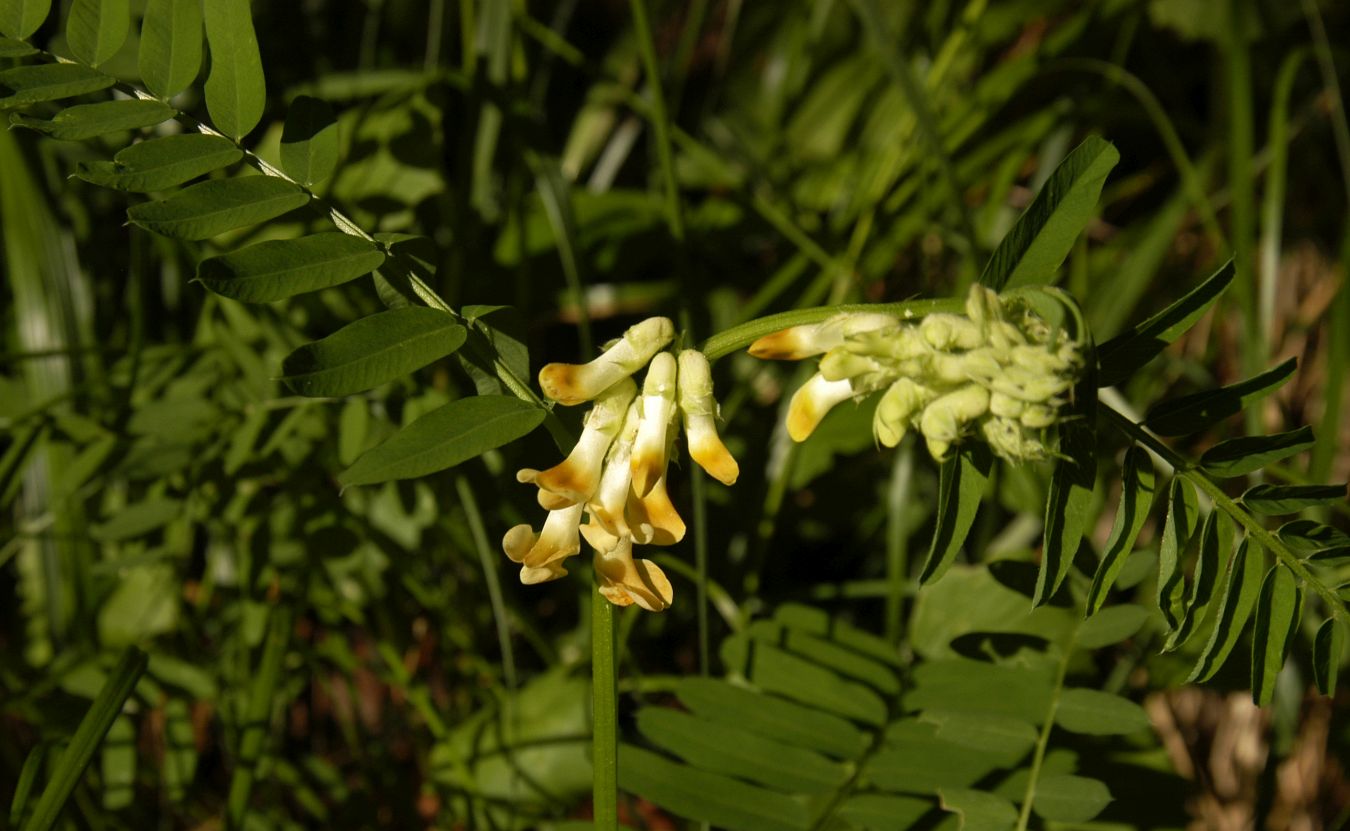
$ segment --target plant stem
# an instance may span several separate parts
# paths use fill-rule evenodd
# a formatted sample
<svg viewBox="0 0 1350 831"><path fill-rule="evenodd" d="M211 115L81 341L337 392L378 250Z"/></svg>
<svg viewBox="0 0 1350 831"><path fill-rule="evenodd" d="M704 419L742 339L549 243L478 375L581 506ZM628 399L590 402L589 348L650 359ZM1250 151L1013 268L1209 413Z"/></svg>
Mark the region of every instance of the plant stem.
<svg viewBox="0 0 1350 831"><path fill-rule="evenodd" d="M1059 664L1053 689L1047 706L1046 715L1039 734L1029 772L1027 785L1020 808L1016 831L1026 831L1035 799L1037 786L1055 720L1071 657L1077 637L1078 625L1076 624L1063 648L1063 653ZM1075 620L1079 619L1082 615L1075 615Z"/></svg>
<svg viewBox="0 0 1350 831"><path fill-rule="evenodd" d="M898 448L893 465L887 500L887 580L888 590L886 599L885 628L887 640L894 644L899 644L902 631L902 609L906 585L908 580L908 552L907 547L908 531L904 522L904 513L910 498L914 463L913 441L906 441Z"/></svg>
<svg viewBox="0 0 1350 831"><path fill-rule="evenodd" d="M665 186L664 192L667 218L672 236L679 245L685 240L685 229L674 169L671 143L669 114L666 107L661 82L661 75L646 9L646 0L629 0L637 42L651 96L649 103L658 157Z"/></svg>
<svg viewBox="0 0 1350 831"><path fill-rule="evenodd" d="M614 608L597 590L591 597L592 615L593 768L593 811L595 828L610 831L617 828L617 701Z"/></svg>
<svg viewBox="0 0 1350 831"><path fill-rule="evenodd" d="M472 488L465 475L457 475L455 482L461 504L465 511L471 534L483 571L494 619L503 667L503 675L509 692L514 694L517 686L516 667L510 635L509 616L505 606L499 576L497 572L497 562L487 537L482 515Z"/></svg>

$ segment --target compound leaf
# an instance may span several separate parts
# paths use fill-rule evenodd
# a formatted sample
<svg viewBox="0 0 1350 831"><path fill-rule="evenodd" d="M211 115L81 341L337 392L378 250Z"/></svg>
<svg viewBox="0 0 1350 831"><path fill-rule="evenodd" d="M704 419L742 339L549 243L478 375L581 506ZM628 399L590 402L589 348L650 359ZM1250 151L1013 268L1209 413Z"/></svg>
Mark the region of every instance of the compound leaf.
<svg viewBox="0 0 1350 831"><path fill-rule="evenodd" d="M206 181L191 186L163 200L133 206L127 213L132 222L151 231L175 238L194 240L205 239L234 229L259 223L276 217L307 204L310 196L291 183L272 176L250 176L239 178Z"/></svg>
<svg viewBox="0 0 1350 831"><path fill-rule="evenodd" d="M342 396L357 393L401 377L453 352L464 343L466 331L453 317L439 310L412 306L378 313L359 319L327 337L296 349L283 362L284 382L298 394L309 396Z"/></svg>
<svg viewBox="0 0 1350 831"><path fill-rule="evenodd" d="M1208 473L1221 478L1231 478L1245 475L1285 458L1311 448L1315 442L1311 428L1304 426L1295 430L1267 436L1243 437L1226 440L1210 448L1201 455L1200 464Z"/></svg>
<svg viewBox="0 0 1350 831"><path fill-rule="evenodd" d="M1145 421L1147 427L1162 436L1181 436L1200 432L1239 412L1273 392L1289 380L1297 367L1297 359L1291 358L1282 364L1248 380L1218 389L1205 391L1160 404L1150 410Z"/></svg>
<svg viewBox="0 0 1350 831"><path fill-rule="evenodd" d="M130 192L146 192L168 189L242 159L242 151L226 138L203 134L183 134L152 139L134 144L118 152L112 162L80 163L76 176L94 184Z"/></svg>
<svg viewBox="0 0 1350 831"><path fill-rule="evenodd" d="M187 88L196 78L200 70L203 56L202 5L198 0L148 0L142 23L138 60L139 71L148 89L161 99L168 99Z"/></svg>
<svg viewBox="0 0 1350 831"><path fill-rule="evenodd" d="M213 292L244 302L258 303L267 302L342 284L372 271L384 262L385 255L376 245L361 238L338 232L326 232L291 240L266 241L216 257L203 260L198 266L197 279Z"/></svg>
<svg viewBox="0 0 1350 831"><path fill-rule="evenodd" d="M79 141L110 133L141 129L162 123L175 115L175 110L157 100L139 100L131 99L77 105L63 109L49 120L16 115L11 119L14 123L32 129L59 140Z"/></svg>
<svg viewBox="0 0 1350 831"><path fill-rule="evenodd" d="M125 41L130 27L130 10L128 0L74 0L67 19L66 36L70 50L77 59L91 66L97 67L115 55Z"/></svg>
<svg viewBox="0 0 1350 831"><path fill-rule="evenodd" d="M1261 706L1269 705L1274 696L1276 676L1284 663L1301 610L1302 595L1293 572L1277 563L1267 574L1257 604L1252 645L1252 693L1254 702Z"/></svg>
<svg viewBox="0 0 1350 831"><path fill-rule="evenodd" d="M204 20L211 61L211 68L205 87L207 109L216 128L236 141L251 131L261 119L266 99L266 90L263 70L248 0L212 0L204 5Z"/></svg>

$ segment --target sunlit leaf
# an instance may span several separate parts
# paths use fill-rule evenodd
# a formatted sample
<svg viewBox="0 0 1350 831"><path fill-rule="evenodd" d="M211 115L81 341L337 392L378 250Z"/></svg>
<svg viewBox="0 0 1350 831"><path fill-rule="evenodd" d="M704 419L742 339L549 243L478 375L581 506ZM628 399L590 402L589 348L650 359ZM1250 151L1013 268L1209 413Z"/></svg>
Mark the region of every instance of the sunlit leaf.
<svg viewBox="0 0 1350 831"><path fill-rule="evenodd" d="M299 394L310 396L340 396L353 394L404 376L455 351L465 342L465 330L447 313L424 307L410 307L382 312L359 319L327 337L296 349L283 362L284 382Z"/></svg>
<svg viewBox="0 0 1350 831"><path fill-rule="evenodd" d="M1224 580L1224 591L1216 615L1216 621L1208 642L1187 679L1186 683L1207 681L1220 669L1237 643L1260 593L1265 568L1261 549L1244 539L1229 561Z"/></svg>
<svg viewBox="0 0 1350 831"><path fill-rule="evenodd" d="M188 187L164 200L136 205L129 209L128 215L132 222L154 232L181 239L196 240L205 239L234 229L264 222L307 204L310 196L289 182L270 176L250 176L239 178L206 181Z"/></svg>
<svg viewBox="0 0 1350 831"><path fill-rule="evenodd" d="M1071 732L1089 735L1129 734L1148 729L1150 724L1147 714L1140 705L1119 696L1102 691L1084 688L1071 688L1062 690L1055 716L1056 725Z"/></svg>
<svg viewBox="0 0 1350 831"><path fill-rule="evenodd" d="M1154 316L1100 345L1097 350L1099 370L1097 380L1098 386L1111 386L1117 384L1150 361L1179 336L1193 326L1232 281L1235 275L1234 264L1230 261L1182 298Z"/></svg>
<svg viewBox="0 0 1350 831"><path fill-rule="evenodd" d="M50 120L15 115L11 119L14 123L37 131L56 139L77 141L115 132L135 130L156 125L174 116L176 111L159 101L130 99L78 105L62 109Z"/></svg>
<svg viewBox="0 0 1350 831"><path fill-rule="evenodd" d="M1004 797L981 791L967 789L945 788L939 792L941 806L945 811L956 814L960 819L959 831L1004 831L1013 827L1019 817L1016 807Z"/></svg>
<svg viewBox="0 0 1350 831"><path fill-rule="evenodd" d="M746 783L730 777L685 766L650 751L625 744L620 747L618 770L620 787L681 816L703 821L735 831L791 831L809 828L810 819L805 806L790 796Z"/></svg>
<svg viewBox="0 0 1350 831"><path fill-rule="evenodd" d="M1316 443L1311 428L1306 426L1294 430L1267 436L1243 437L1226 440L1210 448L1201 455L1200 465L1212 475L1223 478L1242 476L1310 448Z"/></svg>
<svg viewBox="0 0 1350 831"><path fill-rule="evenodd" d="M1156 476L1147 452L1132 444L1125 454L1122 471L1121 496L1113 526L1089 591L1086 609L1087 615L1093 615L1100 609L1120 572L1151 510L1156 491Z"/></svg>
<svg viewBox="0 0 1350 831"><path fill-rule="evenodd" d="M51 0L0 0L0 32L9 37L22 40L32 36L45 20L50 12Z"/></svg>
<svg viewBox="0 0 1350 831"><path fill-rule="evenodd" d="M283 299L294 295L339 285L369 273L384 262L384 254L377 246L363 239L338 232L326 232L291 240L270 240L202 261L198 264L197 279L213 292L244 302L259 303Z"/></svg>
<svg viewBox="0 0 1350 831"><path fill-rule="evenodd" d="M238 140L251 131L261 118L266 101L266 91L262 65L252 20L249 0L212 0L204 5L204 22L210 54L210 70L205 86L206 105L214 126L227 136Z"/></svg>
<svg viewBox="0 0 1350 831"><path fill-rule="evenodd" d="M168 99L187 88L196 78L201 68L203 53L203 29L202 4L197 0L148 0L143 17L138 59L138 66L142 79L149 90L161 99Z"/></svg>
<svg viewBox="0 0 1350 831"><path fill-rule="evenodd" d="M1304 556L1327 549L1341 548L1350 546L1350 536L1336 528L1312 520L1301 519L1288 522L1280 526L1276 533L1283 543L1296 553Z"/></svg>
<svg viewBox="0 0 1350 831"><path fill-rule="evenodd" d="M1160 404L1149 411L1144 424L1155 432L1164 436L1178 436L1201 432L1252 405L1278 389L1292 377L1297 365L1296 359L1291 358L1278 366L1250 379L1232 385L1187 396Z"/></svg>
<svg viewBox="0 0 1350 831"><path fill-rule="evenodd" d="M1324 506L1343 501L1346 496L1346 485L1277 485L1262 483L1251 487L1242 494L1241 499L1242 504L1253 512L1270 515L1277 515L1295 513L1306 508Z"/></svg>
<svg viewBox="0 0 1350 831"><path fill-rule="evenodd" d="M1313 646L1313 671L1318 689L1324 695L1334 698L1341 661L1345 648L1346 635L1344 627L1333 617L1324 621L1317 630Z"/></svg>
<svg viewBox="0 0 1350 831"><path fill-rule="evenodd" d="M1191 592L1184 605L1179 627L1170 634L1163 651L1172 651L1186 642L1206 616L1221 565L1221 551L1228 548L1227 540L1231 538L1231 526L1222 511L1214 509L1207 516L1201 529L1197 556L1191 577Z"/></svg>
<svg viewBox="0 0 1350 831"><path fill-rule="evenodd" d="M85 63L96 67L113 57L125 41L130 27L130 9L128 0L73 0L67 20L67 43L75 57Z"/></svg>
<svg viewBox="0 0 1350 831"><path fill-rule="evenodd" d="M1060 163L1027 209L996 249L978 281L996 291L1023 285L1052 282L1055 274L1082 231L1095 214L1096 204L1107 176L1119 160L1119 152L1110 143L1091 135Z"/></svg>
<svg viewBox="0 0 1350 831"><path fill-rule="evenodd" d="M940 578L952 564L971 527L985 492L992 465L992 455L983 443L960 447L941 467L938 490L937 521L928 555L920 576L921 583L930 583Z"/></svg>
<svg viewBox="0 0 1350 831"><path fill-rule="evenodd" d="M81 162L75 175L94 184L130 192L146 192L168 189L237 161L244 155L233 143L220 137L202 134L183 134L152 139L134 144L118 152L112 161Z"/></svg>
<svg viewBox="0 0 1350 831"><path fill-rule="evenodd" d="M116 83L113 77L81 65L56 63L17 67L0 72L0 94L0 104L0 108L18 107L40 102L62 99L104 89Z"/></svg>
<svg viewBox="0 0 1350 831"><path fill-rule="evenodd" d="M308 186L329 178L336 167L338 156L338 129L335 115L327 102L308 96L300 95L293 100L287 113L282 135L280 150L282 169L297 182Z"/></svg>
<svg viewBox="0 0 1350 831"><path fill-rule="evenodd" d="M1086 822L1097 816L1112 800L1111 792L1105 783L1091 778L1066 774L1046 775L1037 782L1033 809L1036 814L1046 820L1060 822Z"/></svg>
<svg viewBox="0 0 1350 831"><path fill-rule="evenodd" d="M1252 644L1252 693L1254 702L1261 706L1269 705L1274 695L1276 677L1284 664L1301 611L1302 595L1295 576L1288 568L1278 564L1270 570L1265 579L1256 608Z"/></svg>
<svg viewBox="0 0 1350 831"><path fill-rule="evenodd" d="M362 456L337 478L344 487L424 476L454 466L526 435L542 422L546 414L544 410L517 399L500 396L478 396L451 402L423 416Z"/></svg>

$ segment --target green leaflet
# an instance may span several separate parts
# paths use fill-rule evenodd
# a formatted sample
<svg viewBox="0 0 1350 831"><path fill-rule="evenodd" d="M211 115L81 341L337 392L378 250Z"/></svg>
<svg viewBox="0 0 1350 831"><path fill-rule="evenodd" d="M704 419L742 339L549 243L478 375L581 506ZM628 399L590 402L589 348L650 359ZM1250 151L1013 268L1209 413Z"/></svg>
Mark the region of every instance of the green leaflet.
<svg viewBox="0 0 1350 831"><path fill-rule="evenodd" d="M1135 604L1122 604L1105 608L1095 613L1080 624L1076 639L1077 646L1087 649L1095 649L1119 643L1135 634L1147 620L1150 614L1149 610L1143 606Z"/></svg>
<svg viewBox="0 0 1350 831"><path fill-rule="evenodd" d="M1319 626L1313 643L1313 671L1318 689L1324 695L1334 698L1341 658L1344 653L1346 636L1344 627L1333 617L1326 620Z"/></svg>
<svg viewBox="0 0 1350 831"><path fill-rule="evenodd" d="M465 341L466 331L450 314L424 307L408 307L378 313L359 319L327 337L296 349L283 362L283 381L298 394L309 396L342 396L357 393L404 376L457 350Z"/></svg>
<svg viewBox="0 0 1350 831"><path fill-rule="evenodd" d="M906 718L888 725L884 747L867 761L865 772L868 780L883 789L911 793L936 794L939 790L970 787L997 768L996 762L978 749L957 745L937 738L935 725L923 723L914 718Z"/></svg>
<svg viewBox="0 0 1350 831"><path fill-rule="evenodd" d="M139 129L156 125L173 117L177 111L158 101L132 99L77 105L63 109L50 120L32 118L15 114L10 118L13 123L38 131L56 139L78 141L110 133Z"/></svg>
<svg viewBox="0 0 1350 831"><path fill-rule="evenodd" d="M181 500L160 497L150 498L117 511L107 522L92 526L90 533L93 538L100 541L110 542L130 539L142 536L160 528L177 518L183 511L183 504Z"/></svg>
<svg viewBox="0 0 1350 831"><path fill-rule="evenodd" d="M1086 615L1095 615L1100 609L1122 568L1152 507L1156 489L1156 476L1148 453L1134 444L1126 452L1122 469L1122 488L1120 501L1114 523L1098 568L1093 578L1086 605Z"/></svg>
<svg viewBox="0 0 1350 831"><path fill-rule="evenodd" d="M1155 432L1164 436L1181 436L1200 432L1239 412L1283 386L1293 374L1297 365L1296 359L1291 358L1282 364L1248 380L1215 390L1204 391L1160 404L1149 411L1144 424Z"/></svg>
<svg viewBox="0 0 1350 831"><path fill-rule="evenodd" d="M972 444L959 447L955 453L942 464L940 472L937 514L937 526L934 531L929 552L920 576L920 583L930 583L940 578L952 564L971 527L986 489L992 464L992 454L984 444Z"/></svg>
<svg viewBox="0 0 1350 831"><path fill-rule="evenodd" d="M1198 505L1194 489L1180 476L1175 476L1171 483L1168 495L1165 525L1159 548L1159 572L1156 597L1157 604L1167 624L1169 633L1174 633L1180 625L1181 603L1185 587L1184 572L1181 566L1181 558L1196 528Z"/></svg>
<svg viewBox="0 0 1350 831"><path fill-rule="evenodd" d="M25 57L36 53L38 51L23 41L5 37L0 37L0 59L4 59Z"/></svg>
<svg viewBox="0 0 1350 831"><path fill-rule="evenodd" d="M204 19L211 60L211 68L205 86L207 108L213 123L224 134L237 140L250 132L261 118L266 101L266 90L262 66L248 0L213 0L204 4Z"/></svg>
<svg viewBox="0 0 1350 831"><path fill-rule="evenodd" d="M291 240L274 240L262 242L224 255L203 260L198 266L197 280L214 292L243 302L260 303L283 299L294 295L339 285L369 273L384 263L385 255L375 244L341 232L326 232Z"/></svg>
<svg viewBox="0 0 1350 831"><path fill-rule="evenodd" d="M249 176L245 177L207 181L190 186L162 201L136 205L129 209L128 215L132 222L154 232L181 239L194 240L206 239L234 229L264 222L307 204L310 196L291 183L272 176Z"/></svg>
<svg viewBox="0 0 1350 831"><path fill-rule="evenodd" d="M81 65L59 63L22 66L0 72L0 90L8 89L9 94L0 98L0 108L10 108L71 97L107 88L115 83L115 78Z"/></svg>
<svg viewBox="0 0 1350 831"><path fill-rule="evenodd" d="M1201 284L1164 310L1100 345L1098 349L1099 368L1097 382L1102 387L1115 385L1149 362L1181 334L1190 328L1231 283L1235 274L1233 262L1229 261Z"/></svg>
<svg viewBox="0 0 1350 831"><path fill-rule="evenodd" d="M1074 733L1093 735L1129 734L1148 729L1150 725L1149 717L1141 706L1125 698L1099 690L1083 688L1070 688L1062 691L1055 716L1057 726Z"/></svg>
<svg viewBox="0 0 1350 831"><path fill-rule="evenodd" d="M343 486L370 484L391 480L425 476L453 466L522 437L541 424L547 411L517 399L503 396L478 396L451 402L421 417L363 455L337 478Z"/></svg>
<svg viewBox="0 0 1350 831"><path fill-rule="evenodd" d="M752 637L747 633L739 633L722 642L720 653L724 664L734 671L755 679L756 686L765 691L779 694L798 702L867 724L878 725L884 723L887 711L884 700L867 685L842 678L839 674L791 651Z"/></svg>
<svg viewBox="0 0 1350 831"><path fill-rule="evenodd" d="M130 12L128 0L73 0L67 21L66 33L68 46L75 57L88 65L97 67L115 55L125 41L130 28Z"/></svg>
<svg viewBox="0 0 1350 831"><path fill-rule="evenodd" d="M1078 550L1084 530L1091 519L1090 510L1095 483L1097 458L1094 434L1090 426L1093 415L1091 404L1095 402L1095 394L1086 401L1080 397L1079 405L1085 411L1081 420L1067 423L1062 427L1061 457L1057 462L1051 478L1046 508L1043 552L1033 600L1034 607L1050 601L1067 577Z"/></svg>
<svg viewBox="0 0 1350 831"><path fill-rule="evenodd" d="M287 113L282 135L280 149L281 167L286 174L303 185L310 186L329 178L335 170L338 158L339 140L336 118L329 103L313 97L301 95L293 100Z"/></svg>
<svg viewBox="0 0 1350 831"><path fill-rule="evenodd" d="M1110 791L1105 783L1091 778L1067 774L1055 774L1042 777L1037 785L1033 809L1038 816L1050 821L1076 823L1089 821L1098 815L1113 800Z"/></svg>
<svg viewBox="0 0 1350 831"><path fill-rule="evenodd" d="M1205 682L1219 670L1238 641L1260 593L1264 564L1260 549L1244 538L1229 561L1224 580L1224 593L1217 611L1215 626L1205 647L1185 683Z"/></svg>
<svg viewBox="0 0 1350 831"><path fill-rule="evenodd" d="M124 715L116 718L101 747L102 799L103 807L110 810L118 810L131 804L134 796L134 780L136 769L136 730L130 718Z"/></svg>
<svg viewBox="0 0 1350 831"><path fill-rule="evenodd" d="M187 88L196 78L201 67L203 54L202 5L198 0L148 0L143 17L138 59L139 70L146 87L160 99L168 99Z"/></svg>
<svg viewBox="0 0 1350 831"><path fill-rule="evenodd" d="M197 752L188 704L183 698L172 698L164 704L165 726L164 732L165 750L162 763L161 774L169 799L176 802L182 800L188 786L194 778L197 764Z"/></svg>
<svg viewBox="0 0 1350 831"><path fill-rule="evenodd" d="M1267 574L1257 603L1252 643L1252 672L1251 679L1253 700L1260 706L1267 706L1273 698L1276 678L1285 661L1301 611L1302 593L1292 572L1278 563Z"/></svg>
<svg viewBox="0 0 1350 831"><path fill-rule="evenodd" d="M1216 584L1221 561L1221 549L1226 549L1232 533L1230 524L1221 510L1213 509L1207 516L1201 530L1198 554L1192 575L1190 595L1184 606L1179 627L1170 634L1162 651L1171 651L1185 643L1204 619Z"/></svg>
<svg viewBox="0 0 1350 831"><path fill-rule="evenodd" d="M50 12L51 0L0 0L0 32L10 38L24 40L33 35L45 20Z"/></svg>
<svg viewBox="0 0 1350 831"><path fill-rule="evenodd" d="M1206 471L1219 478L1231 478L1246 475L1275 462L1311 448L1315 442L1311 428L1305 426L1295 430L1267 436L1241 437L1224 441L1210 448L1201 455L1200 464Z"/></svg>
<svg viewBox="0 0 1350 831"><path fill-rule="evenodd" d="M621 787L679 815L732 829L761 829L765 831L792 831L809 828L810 820L805 806L791 796L755 786L727 776L681 765L650 751L626 744L621 744L618 767Z"/></svg>
<svg viewBox="0 0 1350 831"><path fill-rule="evenodd" d="M981 791L967 789L945 788L938 792L942 809L960 816L960 831L1006 831L1014 826L1018 818L1017 810L1013 803L1001 796Z"/></svg>
<svg viewBox="0 0 1350 831"><path fill-rule="evenodd" d="M679 680L674 690L683 705L700 717L736 725L841 759L855 759L863 752L866 740L862 732L846 719L778 697L768 696L718 680L694 677Z"/></svg>
<svg viewBox="0 0 1350 831"><path fill-rule="evenodd" d="M201 134L183 134L152 139L134 144L118 152L112 162L81 162L75 175L93 184L129 192L148 192L168 189L242 159L242 151L229 140L216 136Z"/></svg>
<svg viewBox="0 0 1350 831"><path fill-rule="evenodd" d="M848 778L848 768L813 751L782 743L736 725L708 720L667 708L647 707L638 712L638 730L650 741L698 768L744 779L772 788L804 793L820 793L841 787Z"/></svg>
<svg viewBox="0 0 1350 831"><path fill-rule="evenodd" d="M1006 715L964 711L954 711L937 708L927 710L920 715L920 722L934 724L937 728L936 738L963 747L979 750L998 765L1014 765L1026 756L1036 743L1038 733L1034 724L1021 718Z"/></svg>
<svg viewBox="0 0 1350 831"><path fill-rule="evenodd" d="M1119 161L1119 153L1111 144L1096 136L1091 136L1066 157L1055 170L1032 202L994 252L979 279L980 283L998 291L1022 285L1050 283L1081 232L1093 216L1106 177Z"/></svg>
<svg viewBox="0 0 1350 831"><path fill-rule="evenodd" d="M1284 485L1258 484L1245 491L1241 497L1242 504L1254 513L1276 515L1296 513L1306 508L1328 505L1344 500L1346 495L1346 485Z"/></svg>
<svg viewBox="0 0 1350 831"><path fill-rule="evenodd" d="M146 668L148 659L145 653L130 646L110 673L92 704L81 720L69 745L60 755L25 829L29 831L48 831L55 825L66 802L92 760L95 752L119 715Z"/></svg>
<svg viewBox="0 0 1350 831"><path fill-rule="evenodd" d="M1299 556L1305 556L1328 549L1338 549L1350 546L1350 536L1335 528L1308 519L1300 519L1284 523L1276 532L1281 541Z"/></svg>

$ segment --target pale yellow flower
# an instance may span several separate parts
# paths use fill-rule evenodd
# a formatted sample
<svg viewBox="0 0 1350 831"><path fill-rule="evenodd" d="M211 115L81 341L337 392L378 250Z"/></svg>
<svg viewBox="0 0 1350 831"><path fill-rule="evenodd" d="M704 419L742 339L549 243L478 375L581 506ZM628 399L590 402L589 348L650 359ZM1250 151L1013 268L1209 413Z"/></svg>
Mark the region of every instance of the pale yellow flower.
<svg viewBox="0 0 1350 831"><path fill-rule="evenodd" d="M709 362L702 352L695 350L683 350L679 357L679 404L691 458L710 475L730 487L739 476L739 466L722 441L716 427L717 405L714 395Z"/></svg>
<svg viewBox="0 0 1350 831"><path fill-rule="evenodd" d="M630 376L644 366L673 339L675 332L673 323L666 317L654 317L630 327L623 336L598 357L586 364L551 363L543 367L539 374L539 383L545 395L550 399L569 406L595 399L616 383Z"/></svg>

